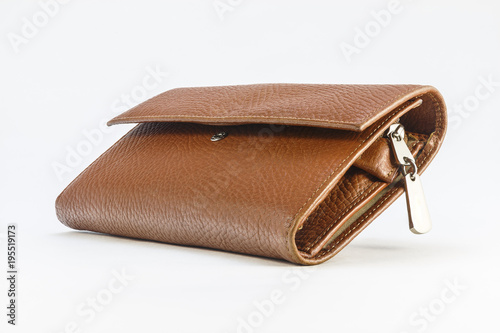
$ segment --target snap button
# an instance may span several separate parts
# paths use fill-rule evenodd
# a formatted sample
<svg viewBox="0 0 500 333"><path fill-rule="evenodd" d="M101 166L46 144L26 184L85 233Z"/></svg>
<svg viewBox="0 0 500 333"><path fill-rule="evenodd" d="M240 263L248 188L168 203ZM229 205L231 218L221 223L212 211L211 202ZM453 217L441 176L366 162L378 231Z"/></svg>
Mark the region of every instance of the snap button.
<svg viewBox="0 0 500 333"><path fill-rule="evenodd" d="M219 141L227 137L228 135L228 133L226 132L220 132L216 134L211 137L211 141L214 142Z"/></svg>

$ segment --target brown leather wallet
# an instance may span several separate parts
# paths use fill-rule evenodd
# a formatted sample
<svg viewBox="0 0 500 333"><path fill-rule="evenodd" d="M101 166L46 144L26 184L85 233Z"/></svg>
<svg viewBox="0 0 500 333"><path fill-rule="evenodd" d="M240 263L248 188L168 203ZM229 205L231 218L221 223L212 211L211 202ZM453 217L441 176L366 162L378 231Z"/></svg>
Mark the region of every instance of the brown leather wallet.
<svg viewBox="0 0 500 333"><path fill-rule="evenodd" d="M139 123L136 127L121 139L72 182L58 198L56 205L59 220L70 228L191 246L196 246L282 259L301 264L317 264L328 260L343 248L402 193L406 192L411 231L422 234L431 228L419 176L436 154L445 135L446 123L445 105L439 92L431 86L404 85L259 84L254 85L173 89L154 97L112 120L108 124Z"/></svg>

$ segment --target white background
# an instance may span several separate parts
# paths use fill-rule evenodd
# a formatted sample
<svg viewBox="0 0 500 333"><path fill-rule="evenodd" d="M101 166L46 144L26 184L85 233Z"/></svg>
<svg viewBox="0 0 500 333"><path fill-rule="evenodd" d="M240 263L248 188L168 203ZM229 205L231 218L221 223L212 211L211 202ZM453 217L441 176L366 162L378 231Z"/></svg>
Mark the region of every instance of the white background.
<svg viewBox="0 0 500 333"><path fill-rule="evenodd" d="M401 0L387 24L376 23L373 13L392 8L388 1L266 1L262 0L182 1L71 1L51 8L53 15L47 19L39 2L7 0L0 3L0 205L0 306L0 332L301 332L305 331L374 332L499 332L500 293L498 191L499 162L497 134L500 122L500 4L493 0L459 1ZM130 128L121 125L104 134L68 171L58 178L53 165L64 164L70 150L86 145L85 131L99 130L100 123L125 110L122 95L135 93L132 105L173 87L262 83L267 82L320 83L411 83L435 85L443 94L449 108L450 126L443 148L422 177L434 223L432 233L420 237L409 233L403 197L336 257L312 270L277 261L210 250L181 247L71 231L56 221L54 199L72 179ZM7 284L4 277L6 257L5 230L10 223L18 223L20 268L18 326L14 328L6 324ZM106 291L118 270L134 277L116 295ZM152 69L162 72L155 87L140 88ZM92 314L86 302L98 296L107 303ZM344 55L340 46L350 44L359 49L350 58ZM370 29L369 41L360 42L359 30ZM274 293L282 294L279 304L268 305ZM213 4L226 5L227 12L218 13ZM25 28L35 20L39 27ZM459 284L458 290L450 289L449 284ZM488 90L483 81L493 81Z"/></svg>

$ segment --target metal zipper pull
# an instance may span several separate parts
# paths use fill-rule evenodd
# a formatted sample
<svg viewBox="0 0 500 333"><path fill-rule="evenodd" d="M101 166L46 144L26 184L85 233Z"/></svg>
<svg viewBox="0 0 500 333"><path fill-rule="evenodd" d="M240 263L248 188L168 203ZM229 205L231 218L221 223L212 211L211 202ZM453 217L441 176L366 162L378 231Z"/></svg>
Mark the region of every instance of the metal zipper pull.
<svg viewBox="0 0 500 333"><path fill-rule="evenodd" d="M405 132L403 125L399 124L390 125L387 135L391 142L392 149L400 166L402 174L404 178L407 205L410 229L414 234L424 234L431 230L432 225L421 182L415 160L404 140Z"/></svg>

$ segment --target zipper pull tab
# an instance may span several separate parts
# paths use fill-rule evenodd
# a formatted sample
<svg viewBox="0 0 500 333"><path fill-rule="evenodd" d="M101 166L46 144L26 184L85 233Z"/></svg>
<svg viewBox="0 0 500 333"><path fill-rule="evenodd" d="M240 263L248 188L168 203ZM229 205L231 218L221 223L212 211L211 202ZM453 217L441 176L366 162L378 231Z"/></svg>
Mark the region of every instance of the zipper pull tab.
<svg viewBox="0 0 500 333"><path fill-rule="evenodd" d="M402 174L404 178L407 205L410 229L414 234L423 234L428 232L432 227L431 221L422 186L415 160L404 140L405 132L403 125L399 124L390 125L387 135L391 142L392 149L400 166Z"/></svg>

